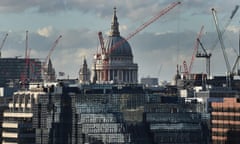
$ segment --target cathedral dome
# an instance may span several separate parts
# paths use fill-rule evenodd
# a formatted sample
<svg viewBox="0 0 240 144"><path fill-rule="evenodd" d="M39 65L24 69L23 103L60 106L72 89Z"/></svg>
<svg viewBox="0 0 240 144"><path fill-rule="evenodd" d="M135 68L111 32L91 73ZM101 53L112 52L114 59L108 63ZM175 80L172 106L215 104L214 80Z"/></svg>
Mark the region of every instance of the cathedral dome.
<svg viewBox="0 0 240 144"><path fill-rule="evenodd" d="M114 8L114 12L111 25L110 34L107 40L106 41L105 46L106 50L110 52L110 56L126 56L133 57L132 51L130 45L124 38L120 36L119 27L118 18L117 20L116 12L116 8Z"/></svg>
<svg viewBox="0 0 240 144"><path fill-rule="evenodd" d="M120 36L109 36L106 42L106 46L105 44L107 51L110 50L116 43L116 47L114 48L113 49L110 54L110 56L126 56L133 57L133 56L130 44L122 37Z"/></svg>

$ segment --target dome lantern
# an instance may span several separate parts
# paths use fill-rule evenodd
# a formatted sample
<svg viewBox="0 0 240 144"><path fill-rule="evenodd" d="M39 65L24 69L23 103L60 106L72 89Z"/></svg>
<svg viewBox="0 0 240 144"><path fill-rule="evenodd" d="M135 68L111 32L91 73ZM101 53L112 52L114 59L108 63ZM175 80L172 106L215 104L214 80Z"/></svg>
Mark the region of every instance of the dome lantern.
<svg viewBox="0 0 240 144"><path fill-rule="evenodd" d="M120 36L119 27L118 19L116 15L116 7L114 7L114 11L112 20L111 25L110 36Z"/></svg>

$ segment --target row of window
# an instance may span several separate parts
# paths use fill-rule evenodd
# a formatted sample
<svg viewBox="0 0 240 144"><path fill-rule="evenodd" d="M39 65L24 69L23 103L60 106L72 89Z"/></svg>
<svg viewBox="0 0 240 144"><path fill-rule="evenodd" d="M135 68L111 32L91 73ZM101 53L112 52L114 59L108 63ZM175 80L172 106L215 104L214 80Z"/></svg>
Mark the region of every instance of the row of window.
<svg viewBox="0 0 240 144"><path fill-rule="evenodd" d="M216 115L212 115L211 119L212 117L212 120L228 120L239 121L240 123L240 116L230 116Z"/></svg>
<svg viewBox="0 0 240 144"><path fill-rule="evenodd" d="M221 128L234 129L240 129L240 123L239 125L235 125L229 124L230 125L226 124L220 124L222 123L217 124L213 123L215 124L212 124L212 128Z"/></svg>
<svg viewBox="0 0 240 144"><path fill-rule="evenodd" d="M213 107L211 108L212 112L236 112L240 113L240 106L239 108L237 107L231 107L233 108L227 107Z"/></svg>

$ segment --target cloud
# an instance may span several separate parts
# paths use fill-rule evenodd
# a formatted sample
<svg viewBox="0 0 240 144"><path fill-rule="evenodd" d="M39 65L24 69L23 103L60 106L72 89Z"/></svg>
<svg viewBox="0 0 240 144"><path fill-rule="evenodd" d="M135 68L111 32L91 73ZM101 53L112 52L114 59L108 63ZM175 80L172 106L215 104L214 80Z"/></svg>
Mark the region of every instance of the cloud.
<svg viewBox="0 0 240 144"><path fill-rule="evenodd" d="M229 31L235 33L239 33L240 26L237 26L231 25L227 27L227 31Z"/></svg>
<svg viewBox="0 0 240 144"><path fill-rule="evenodd" d="M53 1L45 0L38 1L36 0L26 0L22 1L16 0L1 0L0 5L0 12L5 13L9 12L14 13L24 12L28 10L32 10L36 12L44 13L64 11L75 10L81 11L85 13L91 12L96 13L101 16L109 16L111 13L111 7L117 6L119 10L121 16L127 16L133 19L138 18L141 16L145 17L152 13L156 12L160 10L171 3L169 0L155 1L157 0L150 0L146 1L142 0L141 1L137 0L120 0L122 1L114 0L97 0L99 1L93 0L51 0ZM228 2L224 0L220 0L216 2L214 1L190 0L180 0L182 3L183 11L187 12L191 9L196 9L195 12L202 12L209 8L214 7L220 8L224 6L221 10L227 11L237 4L238 4L238 0L232 0Z"/></svg>
<svg viewBox="0 0 240 144"><path fill-rule="evenodd" d="M196 36L196 32L190 31L184 31L182 32L169 32L158 34L151 32L143 32L137 35L129 41L133 51L134 57L134 62L139 64L139 78L145 76L160 76L161 79L168 80L172 79L172 78L176 72L176 64L182 65L183 60L186 60L189 65L191 57L194 48L194 44ZM98 32L88 29L83 28L81 29L61 30L53 29L53 34L47 37L39 35L37 32L29 32L29 46L31 49L31 57L43 59L46 57L51 47L58 36L58 34L62 34L63 36L51 56L53 64L57 71L63 71L72 78L77 78L79 69L82 63L82 59L85 55L87 58L88 66L91 67L94 53L95 53L99 44L97 33ZM11 32L3 50L3 57L14 57L20 55L24 56L24 46L25 42L24 40L25 32ZM224 74L225 69L223 67L225 62L223 58L221 49L220 49L219 44L216 49L212 53L212 71L218 73ZM237 34L230 31L228 31L229 39L233 39L234 45L228 41L225 42L226 50L230 60L229 59L231 65L236 55L232 49L233 48L237 48ZM202 37L202 42L207 50L211 48L210 47L217 36L215 32L209 33L208 33ZM204 72L205 68L205 61L203 60L195 59L193 67L193 71ZM162 69L159 75L157 71L162 64Z"/></svg>
<svg viewBox="0 0 240 144"><path fill-rule="evenodd" d="M238 1L234 0L228 2L221 0L217 1L187 0L182 0L182 4L159 22L149 29L142 31L128 41L131 44L134 56L134 60L139 66L139 77L150 75L151 76L158 76L162 79L168 80L171 79L176 71L176 64L182 65L184 59L189 65L194 46L195 38L199 29L198 25L207 21L211 23L205 16L203 19L198 19L198 16L211 15L210 8L214 7L218 8L218 14L230 16L232 10ZM120 30L121 34L130 32L135 29L133 25L138 25L170 4L169 0L160 0L162 1L150 0L147 1L143 0L110 0L60 0L56 1L42 0L41 1L27 0L21 1L17 0L0 0L0 13L37 13L54 19L54 15L48 13L58 14L61 12L79 12L93 17L97 16L105 20L106 16L110 24L113 11L112 7L116 6L120 25ZM91 28L89 25L70 28L57 28L50 24L43 24L33 31L29 31L29 46L32 50L31 57L35 57L43 59L45 58L54 42L59 35L63 36L59 42L51 57L56 71L64 71L76 79L82 60L83 55L87 57L89 67L91 67L93 55L99 45L97 30ZM25 31L13 31L9 35L8 39L3 49L3 57L13 57L19 55L24 56L25 40ZM231 48L238 48L237 42L237 26L229 26L224 40L231 65L234 58L234 50ZM215 49L211 50L212 54L212 67L213 71L224 74L225 69L223 69L224 61L219 44ZM202 37L202 41L206 49L210 50L213 42L217 39L217 35L213 26L209 28L206 25L207 33ZM203 60L196 59L194 64L193 71L204 71L205 65ZM184 29L181 25L176 26L174 22L180 14L188 23ZM156 73L162 64L162 69L161 74ZM78 17L75 19L82 19ZM228 39L233 41L227 41Z"/></svg>
<svg viewBox="0 0 240 144"><path fill-rule="evenodd" d="M41 36L45 37L49 37L53 30L52 26L46 26L48 27L44 27L37 30L37 33Z"/></svg>
<svg viewBox="0 0 240 144"><path fill-rule="evenodd" d="M126 25L120 25L119 27L119 31L124 32L122 31L127 31L128 30L128 26Z"/></svg>

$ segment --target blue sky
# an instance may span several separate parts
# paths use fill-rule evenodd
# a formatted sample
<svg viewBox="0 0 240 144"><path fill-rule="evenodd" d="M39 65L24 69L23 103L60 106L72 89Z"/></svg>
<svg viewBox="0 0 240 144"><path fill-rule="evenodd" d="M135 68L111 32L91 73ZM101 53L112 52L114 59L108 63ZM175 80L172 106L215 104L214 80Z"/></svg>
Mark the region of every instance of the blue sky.
<svg viewBox="0 0 240 144"><path fill-rule="evenodd" d="M91 67L93 55L99 45L97 34L99 30L104 32L104 37L107 38L107 34L110 27L113 10L114 5L117 7L117 14L120 26L120 34L124 37L131 33L158 12L174 1L170 0L108 0L43 0L39 1L35 0L26 0L22 1L16 0L0 0L0 41L6 33L10 33L2 50L2 57L11 57L20 56L24 57L25 43L25 31L29 30L29 48L31 48L31 53L30 57L45 59L53 43L59 35L63 36L59 42L51 57L54 66L57 72L62 71L66 73L71 78L77 78L79 69L82 63L84 55L86 56L89 67ZM134 62L139 64L139 78L144 77L157 77L162 80L171 80L176 72L176 64L182 65L182 61L186 60L189 65L194 47L196 37L202 25L204 25L204 32L202 38L202 42L206 48L210 50L217 36L215 27L211 12L211 8L216 8L219 20L220 28L223 29L236 5L240 4L239 0L224 1L226 0L214 0L210 1L196 0L180 0L182 3L150 25L135 36L129 40L134 56ZM227 29L224 35L224 41L231 66L236 58L236 51L238 51L238 35L240 27L240 12L237 12ZM222 75L226 73L226 68L221 49L219 45L212 51L212 55L211 65L212 75ZM201 59L195 59L193 65L192 72L205 72L205 61Z"/></svg>

